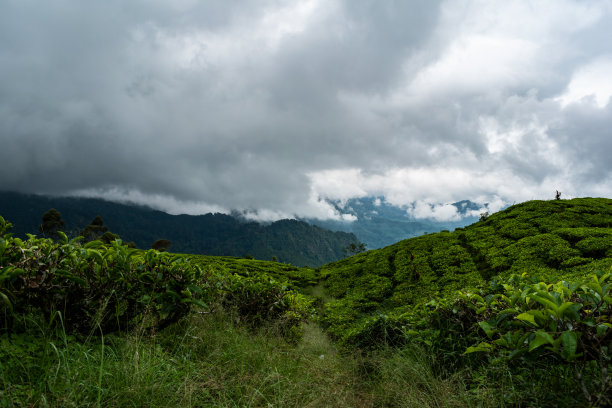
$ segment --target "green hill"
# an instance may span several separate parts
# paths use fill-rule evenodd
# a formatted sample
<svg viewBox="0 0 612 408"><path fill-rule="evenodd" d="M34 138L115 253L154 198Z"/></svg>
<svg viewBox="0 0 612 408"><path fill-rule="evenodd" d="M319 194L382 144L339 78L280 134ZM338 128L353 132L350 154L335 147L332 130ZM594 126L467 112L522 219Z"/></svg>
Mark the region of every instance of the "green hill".
<svg viewBox="0 0 612 408"><path fill-rule="evenodd" d="M410 310L415 305L429 301L432 297L449 295L460 289L486 287L493 281L501 281L513 274L535 276L544 280L559 280L563 278L580 277L597 270L606 272L612 265L612 200L601 198L581 198L571 200L531 201L516 205L464 228L412 238L378 250L374 250L322 266L321 271L327 293L335 299L327 305L324 321L330 332L338 337L342 337L368 319L381 313L399 314Z"/></svg>

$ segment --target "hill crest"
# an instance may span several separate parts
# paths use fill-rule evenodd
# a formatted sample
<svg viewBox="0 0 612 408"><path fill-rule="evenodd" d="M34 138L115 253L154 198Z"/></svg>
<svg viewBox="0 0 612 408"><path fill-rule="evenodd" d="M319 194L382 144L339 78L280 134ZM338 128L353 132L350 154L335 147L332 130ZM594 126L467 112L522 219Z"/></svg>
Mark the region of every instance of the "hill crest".
<svg viewBox="0 0 612 408"><path fill-rule="evenodd" d="M108 202L100 199L53 197L6 192L0 192L0 214L14 225L13 232L20 237L28 233L37 234L42 214L51 208L58 209L65 221L67 234L75 236L99 214L106 226L125 241L133 241L139 248L150 248L153 242L159 239L166 239L172 242L171 252L242 257L248 255L258 259L267 260L275 259L299 266L318 266L344 257L346 246L359 241L353 233L335 232L297 220L281 220L265 225L224 214L186 215L171 215L145 207Z"/></svg>

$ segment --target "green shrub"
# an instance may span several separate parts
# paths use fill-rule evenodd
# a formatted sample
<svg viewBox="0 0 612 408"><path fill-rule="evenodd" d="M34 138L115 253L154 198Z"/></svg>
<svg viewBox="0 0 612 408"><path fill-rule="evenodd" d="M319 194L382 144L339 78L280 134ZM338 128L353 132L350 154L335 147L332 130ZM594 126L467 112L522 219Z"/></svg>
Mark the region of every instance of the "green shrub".
<svg viewBox="0 0 612 408"><path fill-rule="evenodd" d="M581 252L584 257L598 258L602 258L608 256L612 249L612 235L602 237L588 237L583 239L576 243L576 248Z"/></svg>
<svg viewBox="0 0 612 408"><path fill-rule="evenodd" d="M25 241L4 233L0 241L0 290L4 304L4 316L40 311L49 322L56 313L61 313L64 327L70 333L89 334L99 329L104 333L131 329L140 324L153 331L160 330L184 317L189 311L192 304L206 306L203 300L208 295L195 284L201 277L201 271L181 257L163 254L153 250L144 252L129 248L118 240L106 245L99 241L93 241L83 246L75 239L69 241L60 231L61 240L56 243L49 239L41 239L31 236ZM0 218L0 229L3 233L10 225ZM4 328L9 328L7 319Z"/></svg>
<svg viewBox="0 0 612 408"><path fill-rule="evenodd" d="M568 364L573 367L586 400L597 405L607 405L611 403L608 392L612 384L612 378L607 374L611 363L612 322L610 318L612 310L612 282L610 273L596 273L581 281L549 283L532 283L524 277L513 276L501 293L478 294L468 293L462 296L463 309L472 310L476 313L475 320L481 338L466 350L466 354L477 353L486 353L494 360L516 361L522 368L546 361L551 365Z"/></svg>
<svg viewBox="0 0 612 408"><path fill-rule="evenodd" d="M287 340L294 342L301 338L301 323L313 313L313 300L291 290L286 286L266 276L246 277L235 274L227 274L218 276L217 288L219 292L219 298L218 303L227 310L234 312L237 319L251 327L259 327L267 325L275 326Z"/></svg>

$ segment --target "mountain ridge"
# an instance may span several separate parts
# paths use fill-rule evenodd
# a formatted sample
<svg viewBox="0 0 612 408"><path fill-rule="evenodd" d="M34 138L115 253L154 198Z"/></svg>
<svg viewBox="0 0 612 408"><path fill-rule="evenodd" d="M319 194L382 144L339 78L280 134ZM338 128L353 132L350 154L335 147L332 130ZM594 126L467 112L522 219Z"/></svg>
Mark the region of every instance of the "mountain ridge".
<svg viewBox="0 0 612 408"><path fill-rule="evenodd" d="M139 248L149 248L156 239L169 239L172 243L170 250L174 252L242 257L249 255L262 260L275 259L301 266L318 266L345 257L345 247L360 240L353 234L344 232L335 232L297 220L280 220L266 225L224 214L184 215L172 215L144 206L114 203L100 199L55 197L8 192L0 192L0 214L14 225L13 232L20 237L28 233L37 234L42 214L51 208L58 209L66 223L65 231L71 236L75 236L98 215L102 217L106 226L125 241L133 241Z"/></svg>
<svg viewBox="0 0 612 408"><path fill-rule="evenodd" d="M440 221L429 218L418 218L410 216L407 208L395 206L386 202L383 197L366 197L350 199L345 202L333 201L327 201L338 213L355 217L352 221L305 219L309 223L328 229L353 233L371 249L379 249L408 238L419 236L424 234L463 227L478 221L479 216L470 215L470 212L486 211L487 204L480 205L468 200L464 200L450 204L456 208L457 220Z"/></svg>

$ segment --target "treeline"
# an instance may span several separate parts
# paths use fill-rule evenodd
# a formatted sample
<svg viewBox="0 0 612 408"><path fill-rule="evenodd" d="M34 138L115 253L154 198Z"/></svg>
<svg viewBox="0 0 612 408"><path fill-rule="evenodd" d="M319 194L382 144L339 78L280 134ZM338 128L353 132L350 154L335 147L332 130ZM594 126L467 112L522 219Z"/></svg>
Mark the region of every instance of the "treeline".
<svg viewBox="0 0 612 408"><path fill-rule="evenodd" d="M153 243L161 239L170 241L172 252L183 253L244 257L248 255L261 260L275 260L300 266L317 266L343 258L347 255L346 248L353 244L359 245L359 239L353 234L342 232L334 232L299 221L283 220L266 225L247 221L226 214L207 214L198 216L182 215L174 216L145 207L113 203L98 199L49 197L6 192L0 192L0 214L14 223L13 232L18 236L25 237L27 233L40 234L41 216L52 208L60 212L64 223L63 230L70 237L78 236L98 215L103 221L103 225L126 242L133 242L137 248L147 249L152 247Z"/></svg>

